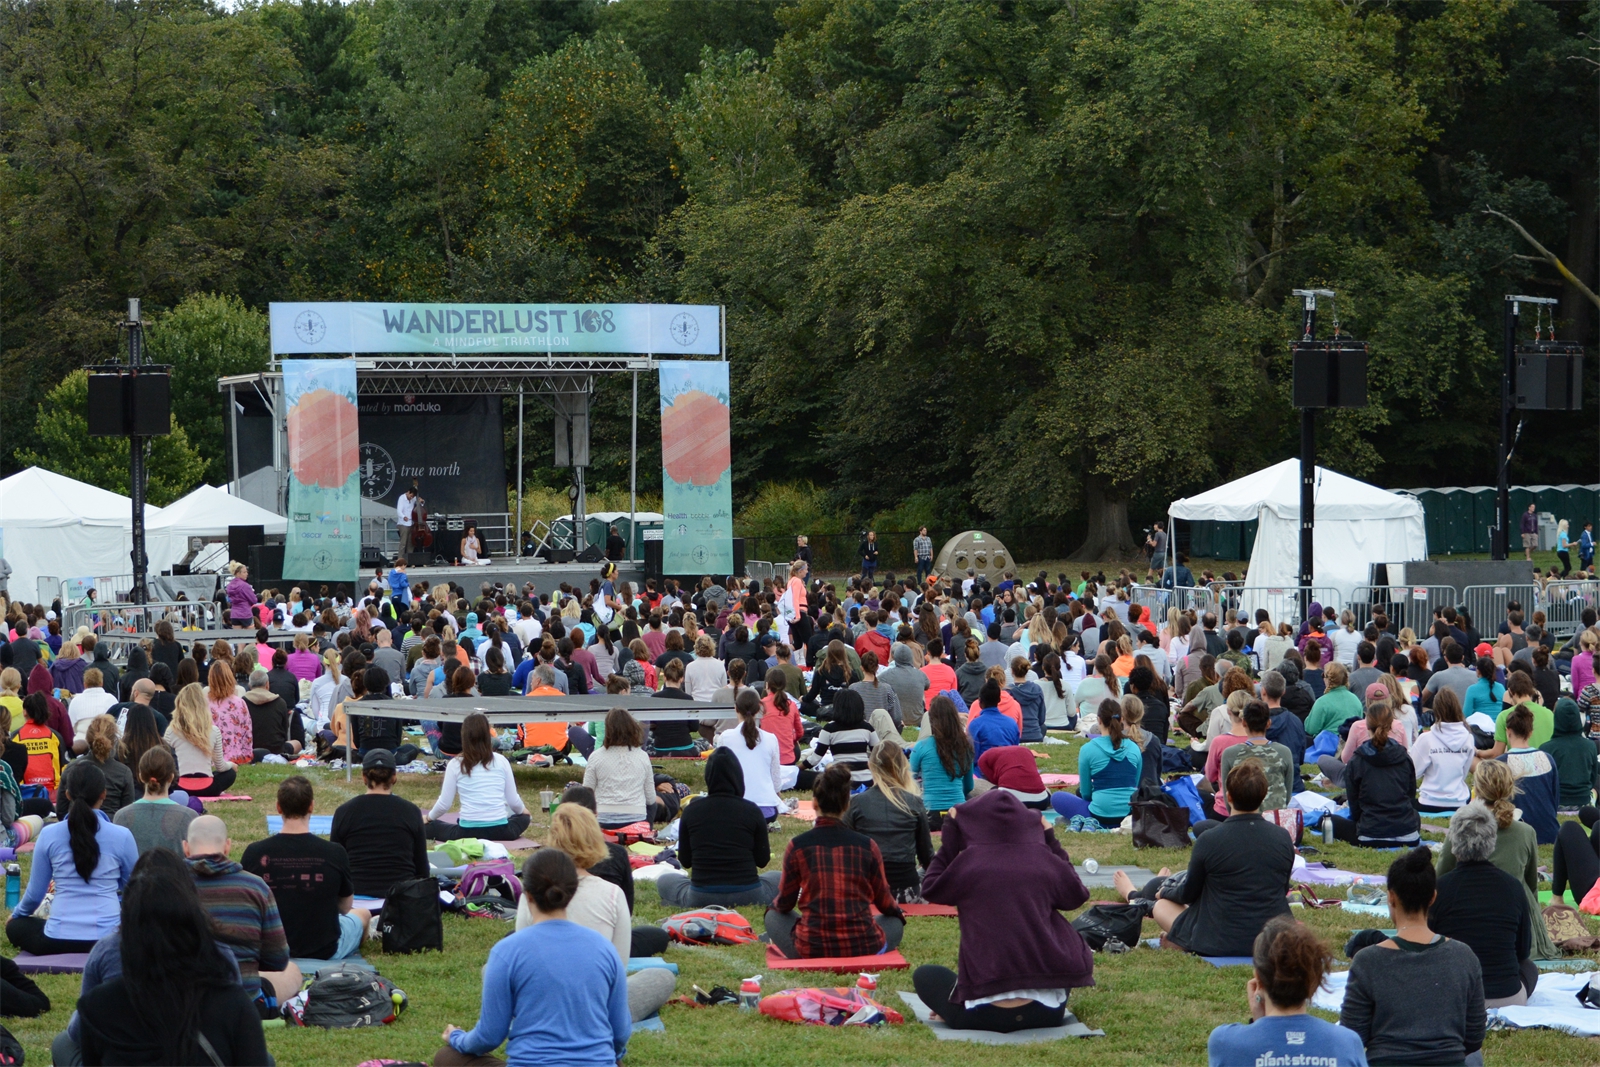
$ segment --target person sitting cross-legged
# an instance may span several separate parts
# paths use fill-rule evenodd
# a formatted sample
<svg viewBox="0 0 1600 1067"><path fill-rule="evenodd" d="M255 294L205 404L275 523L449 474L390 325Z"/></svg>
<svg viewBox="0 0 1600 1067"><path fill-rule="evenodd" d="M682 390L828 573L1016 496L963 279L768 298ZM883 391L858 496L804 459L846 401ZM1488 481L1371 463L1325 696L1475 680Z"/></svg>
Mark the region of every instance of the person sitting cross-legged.
<svg viewBox="0 0 1600 1067"><path fill-rule="evenodd" d="M732 750L718 747L705 762L704 778L707 795L686 806L681 818L678 857L689 874L663 873L656 886L661 901L671 907L733 906L770 903L778 893L779 872L762 872L771 858L766 817L754 803L746 799L742 765Z"/></svg>
<svg viewBox="0 0 1600 1067"><path fill-rule="evenodd" d="M476 711L462 720L462 753L449 761L439 797L424 817L426 835L430 840L445 841L464 837L513 842L528 828L531 818L517 790L509 760L494 750L491 730L486 715ZM438 818L447 812L458 795L462 804L458 824L442 823Z"/></svg>
<svg viewBox="0 0 1600 1067"><path fill-rule="evenodd" d="M273 890L291 957L336 960L356 955L372 917L369 910L353 907L354 887L346 848L314 835L309 824L314 809L312 784L302 775L293 775L278 783L276 808L283 821L280 832L246 847L241 862L245 870L260 877Z"/></svg>
<svg viewBox="0 0 1600 1067"><path fill-rule="evenodd" d="M904 930L904 917L890 890L878 846L871 838L846 828L841 822L850 802L851 772L847 765L835 762L819 776L813 792L819 816L815 828L793 838L785 850L779 893L765 914L766 930L772 944L789 958L850 957L879 954L897 948ZM873 906L881 913L874 920Z"/></svg>
<svg viewBox="0 0 1600 1067"><path fill-rule="evenodd" d="M1167 945L1205 956L1248 956L1258 934L1271 919L1290 914L1286 898L1296 853L1288 832L1264 819L1258 812L1268 790L1267 776L1259 760L1243 760L1233 767L1224 782L1232 815L1215 828L1196 839L1186 873L1177 879L1164 872L1139 889L1121 869L1114 876L1115 887L1123 899L1151 901L1151 916L1165 933Z"/></svg>
<svg viewBox="0 0 1600 1067"><path fill-rule="evenodd" d="M212 919L221 938L236 957L244 987L269 1018L274 1008L268 997L280 1004L299 992L303 976L290 957L278 907L270 888L257 876L246 871L240 863L229 858L232 846L225 823L217 816L203 815L191 822L184 849L200 900Z"/></svg>

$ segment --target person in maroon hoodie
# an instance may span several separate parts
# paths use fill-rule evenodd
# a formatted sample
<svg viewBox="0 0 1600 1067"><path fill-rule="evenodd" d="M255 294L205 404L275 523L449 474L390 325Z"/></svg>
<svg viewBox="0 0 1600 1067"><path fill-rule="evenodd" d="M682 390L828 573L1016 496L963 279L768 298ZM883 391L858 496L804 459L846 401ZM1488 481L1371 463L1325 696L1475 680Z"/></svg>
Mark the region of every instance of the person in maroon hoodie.
<svg viewBox="0 0 1600 1067"><path fill-rule="evenodd" d="M1032 751L1021 745L996 747L985 751L978 761L981 776L997 788L1012 793L1027 807L1040 811L1050 810L1050 793L1042 780L1038 767L1037 758Z"/></svg>
<svg viewBox="0 0 1600 1067"><path fill-rule="evenodd" d="M74 730L64 705L54 696L54 683L49 670L41 663L35 665L28 677L27 693L44 693L49 711L46 724L61 737L69 753ZM13 723L20 728L21 723Z"/></svg>
<svg viewBox="0 0 1600 1067"><path fill-rule="evenodd" d="M996 788L951 810L944 819L942 847L925 873L922 893L928 902L957 906L961 911L958 972L934 965L919 967L912 976L917 995L951 1028L1008 1032L1062 1024L1070 989L1094 985L1091 951L1060 911L1075 909L1090 899L1069 858L1042 817L1005 788Z"/></svg>

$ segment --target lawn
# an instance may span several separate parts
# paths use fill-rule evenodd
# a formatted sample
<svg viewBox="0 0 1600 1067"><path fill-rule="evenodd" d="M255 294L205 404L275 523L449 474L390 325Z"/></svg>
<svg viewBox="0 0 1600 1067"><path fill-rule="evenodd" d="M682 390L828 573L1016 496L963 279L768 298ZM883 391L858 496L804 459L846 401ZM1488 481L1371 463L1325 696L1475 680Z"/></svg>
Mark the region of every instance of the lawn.
<svg viewBox="0 0 1600 1067"><path fill-rule="evenodd" d="M994 1047L939 1042L916 1022L871 1030L803 1027L746 1014L731 1006L699 1010L671 1004L663 1012L666 1032L639 1034L629 1046L629 1064L944 1064L1046 1064L1070 1059L1105 1064L1204 1064L1207 1034L1218 1023L1246 1020L1245 969L1218 970L1193 957L1143 947L1123 956L1096 956L1094 988L1075 991L1070 1004L1082 1022L1105 1031L1107 1037L1060 1044ZM269 1029L268 1046L281 1065L352 1065L374 1057L430 1062L445 1023L471 1027L477 1016L480 967L492 942L512 931L509 923L445 916L446 952L388 957L371 941L364 954L410 997L410 1009L390 1028L339 1032L298 1029ZM1600 1043L1544 1030L1491 1032L1485 1052L1489 1064L1600 1063ZM763 972L764 947L755 945L732 948L670 947L666 957L680 965L679 992L689 994L691 985L736 987L739 979ZM246 843L264 836L275 784L290 768L244 767L234 792L253 794L254 802L212 805L231 827L236 858ZM1186 850L1134 850L1127 835L1058 833L1073 859L1139 865L1153 870L1187 863ZM64 1027L78 991L76 976L45 976L40 980L55 1008L39 1020L7 1020L33 1063L47 1063L50 1038ZM955 919L911 919L902 948L910 963L956 964L959 928ZM1338 950L1354 928L1388 923L1330 909L1300 914ZM1334 843L1320 856L1350 870L1383 872L1394 856ZM360 789L359 777L347 787L343 771L314 770L318 811L328 812ZM576 767L548 771L518 770L518 780L526 799L582 774ZM1047 772L1073 772L1077 743L1035 747ZM402 776L398 791L425 806L435 797L441 778ZM882 974L879 996L888 1007L901 1008L896 992L911 989L909 970ZM638 922L654 922L668 915L647 883L638 884ZM663 765L698 789L700 765L674 761ZM806 827L786 817L773 849L775 867L785 839ZM773 972L764 980L767 993L799 984ZM537 816L529 835L538 838L547 818ZM742 909L760 929L760 909ZM1541 862L1548 866L1550 848L1541 848Z"/></svg>

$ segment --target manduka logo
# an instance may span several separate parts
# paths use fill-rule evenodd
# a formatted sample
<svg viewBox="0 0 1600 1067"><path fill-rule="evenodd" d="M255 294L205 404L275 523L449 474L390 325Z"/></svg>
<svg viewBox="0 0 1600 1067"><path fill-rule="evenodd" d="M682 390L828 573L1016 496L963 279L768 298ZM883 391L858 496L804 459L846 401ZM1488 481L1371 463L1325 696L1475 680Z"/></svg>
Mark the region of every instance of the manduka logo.
<svg viewBox="0 0 1600 1067"><path fill-rule="evenodd" d="M694 343L699 334L699 326L694 316L688 313L679 313L669 323L669 333L675 342L686 347Z"/></svg>
<svg viewBox="0 0 1600 1067"><path fill-rule="evenodd" d="M297 337L305 344L317 344L325 337L327 329L325 321L318 311L308 309L302 312L295 318L293 328Z"/></svg>

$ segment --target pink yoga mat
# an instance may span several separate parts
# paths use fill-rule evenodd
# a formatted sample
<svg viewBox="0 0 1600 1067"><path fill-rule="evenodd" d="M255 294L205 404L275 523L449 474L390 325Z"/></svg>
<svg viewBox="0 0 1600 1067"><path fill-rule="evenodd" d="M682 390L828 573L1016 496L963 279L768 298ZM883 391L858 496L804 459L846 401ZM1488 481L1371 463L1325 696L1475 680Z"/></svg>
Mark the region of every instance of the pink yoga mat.
<svg viewBox="0 0 1600 1067"><path fill-rule="evenodd" d="M771 970L821 971L843 973L865 972L874 973L886 970L908 969L908 962L898 950L876 955L839 958L788 959L774 946L768 944L766 966Z"/></svg>
<svg viewBox="0 0 1600 1067"><path fill-rule="evenodd" d="M201 796L196 798L204 803L215 802L247 802L252 801L252 797L248 795L241 795L224 794L215 796Z"/></svg>
<svg viewBox="0 0 1600 1067"><path fill-rule="evenodd" d="M1053 773L1039 775L1043 784L1070 787L1074 787L1079 784L1080 778L1078 774L1068 774Z"/></svg>

